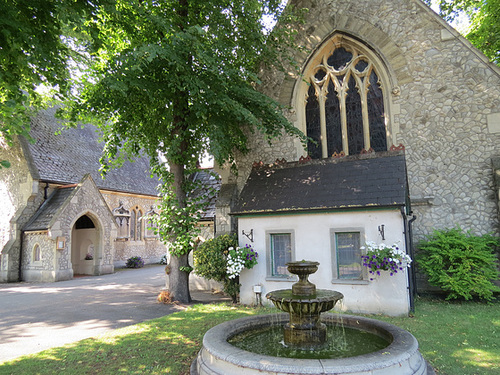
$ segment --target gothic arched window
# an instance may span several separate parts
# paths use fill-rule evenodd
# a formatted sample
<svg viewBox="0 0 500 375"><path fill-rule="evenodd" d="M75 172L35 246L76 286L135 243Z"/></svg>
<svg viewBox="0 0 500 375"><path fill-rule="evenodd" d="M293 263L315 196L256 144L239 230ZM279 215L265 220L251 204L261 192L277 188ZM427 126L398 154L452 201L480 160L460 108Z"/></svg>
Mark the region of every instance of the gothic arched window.
<svg viewBox="0 0 500 375"><path fill-rule="evenodd" d="M137 206L131 210L130 213L130 239L132 240L139 241L143 239L143 235L142 224L143 220L142 219L143 214L141 209Z"/></svg>
<svg viewBox="0 0 500 375"><path fill-rule="evenodd" d="M314 141L308 141L308 154L313 158L324 158L339 154L352 155L372 150L377 151L387 151L387 133L386 129L383 90L380 78L373 63L369 57L353 45L349 44L336 43L309 72L306 78L309 84L306 96L305 107L306 132L308 137Z"/></svg>

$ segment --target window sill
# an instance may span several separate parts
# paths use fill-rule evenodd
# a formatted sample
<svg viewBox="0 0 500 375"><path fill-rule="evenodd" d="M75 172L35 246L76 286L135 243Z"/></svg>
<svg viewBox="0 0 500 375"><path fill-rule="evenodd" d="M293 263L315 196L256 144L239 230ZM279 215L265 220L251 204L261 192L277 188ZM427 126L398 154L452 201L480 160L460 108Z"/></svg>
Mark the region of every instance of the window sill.
<svg viewBox="0 0 500 375"><path fill-rule="evenodd" d="M331 283L334 284L338 284L357 285L368 285L370 281L366 280L350 279L332 279Z"/></svg>
<svg viewBox="0 0 500 375"><path fill-rule="evenodd" d="M124 242L129 240L128 238L120 237L118 238L116 238L115 241L120 242Z"/></svg>
<svg viewBox="0 0 500 375"><path fill-rule="evenodd" d="M264 280L269 281L286 282L296 282L298 278L294 277L287 277L269 276Z"/></svg>

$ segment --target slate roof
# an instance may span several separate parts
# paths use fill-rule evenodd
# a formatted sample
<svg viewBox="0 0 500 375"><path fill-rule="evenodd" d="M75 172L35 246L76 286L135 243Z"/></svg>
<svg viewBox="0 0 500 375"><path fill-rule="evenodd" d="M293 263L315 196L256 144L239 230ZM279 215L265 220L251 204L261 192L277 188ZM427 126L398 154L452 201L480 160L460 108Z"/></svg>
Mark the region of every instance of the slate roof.
<svg viewBox="0 0 500 375"><path fill-rule="evenodd" d="M408 195L405 157L403 151L351 156L338 159L313 160L303 165L297 162L278 165L268 168L254 168L249 177L232 212L236 215L267 213L315 211L324 211L355 208L402 206L406 204Z"/></svg>
<svg viewBox="0 0 500 375"><path fill-rule="evenodd" d="M193 180L201 183L201 189L195 191L195 196L203 196L203 202L208 202L208 204L201 216L201 221L213 220L215 217L215 212L217 197L217 193L219 192L221 183L220 178L212 169L201 169L192 176Z"/></svg>
<svg viewBox="0 0 500 375"><path fill-rule="evenodd" d="M24 142L24 149L29 151L34 175L38 174L39 179L44 181L65 184L78 183L86 173L90 173L97 186L101 189L156 196L158 180L150 177L148 159L145 157L138 159L134 162L125 161L121 168L110 170L103 180L99 171L100 165L99 160L104 145L99 142L99 135L95 126L88 124L81 128L64 129L58 136L54 134L63 126L54 118L55 108L40 112L31 122L31 134L37 143Z"/></svg>
<svg viewBox="0 0 500 375"><path fill-rule="evenodd" d="M78 185L71 185L65 186L56 189L42 205L28 223L23 227L23 231L37 231L49 229L51 221L57 214L63 205L76 189Z"/></svg>

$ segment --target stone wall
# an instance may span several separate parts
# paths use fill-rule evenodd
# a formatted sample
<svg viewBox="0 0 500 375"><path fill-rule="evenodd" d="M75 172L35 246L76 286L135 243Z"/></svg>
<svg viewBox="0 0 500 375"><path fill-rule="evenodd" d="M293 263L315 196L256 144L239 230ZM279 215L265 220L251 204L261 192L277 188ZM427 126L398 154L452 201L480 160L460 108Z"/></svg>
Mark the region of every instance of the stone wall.
<svg viewBox="0 0 500 375"><path fill-rule="evenodd" d="M58 254L56 251L56 241L51 239L46 232L27 233L23 239L22 279L37 282L51 282L55 280L56 274L56 265ZM33 261L33 250L36 244L40 245L41 253L41 259L38 263Z"/></svg>
<svg viewBox="0 0 500 375"><path fill-rule="evenodd" d="M340 32L362 41L379 56L386 66L385 81L389 83L384 92L388 99L388 127L392 143L405 145L411 199L417 219L413 224L416 242L435 228L460 226L479 234L491 232L499 234L499 220L491 164L492 158L500 156L500 70L419 0L396 1L378 0L305 0L292 2L309 9L305 25L297 25L298 35L297 45L313 52L335 32ZM239 175L223 177L223 184L236 183L239 191L247 178L253 161L272 163L277 159L296 160L305 153L294 139L286 135L269 144L257 134L251 137L251 153L237 158ZM299 129L302 125L296 115L297 105L304 105L296 96L301 80L297 72L291 70L286 76L280 72L266 71L263 76L263 90L286 106L292 106L285 114ZM303 70L311 54L298 51L295 56Z"/></svg>
<svg viewBox="0 0 500 375"><path fill-rule="evenodd" d="M27 222L40 206L43 202L43 191L40 191L38 184L33 178L30 168L29 160L26 160L25 154L17 137L12 146L8 146L0 137L0 160L8 160L11 164L11 168L4 168L0 169L0 205L2 208L2 213L0 216L0 282L12 282L18 280L21 239L21 229Z"/></svg>
<svg viewBox="0 0 500 375"><path fill-rule="evenodd" d="M115 246L114 262L115 266L124 266L128 258L135 256L139 256L147 263L155 263L159 261L163 255L167 253L167 248L159 239L159 237L150 237L146 236L146 229L143 225L143 240L120 239L116 239L114 246ZM115 192L104 191L103 196L108 206L111 211L120 206L123 202L123 207L128 210L137 207L142 211L143 215L151 210L152 205L157 213L158 197L140 196L130 194Z"/></svg>

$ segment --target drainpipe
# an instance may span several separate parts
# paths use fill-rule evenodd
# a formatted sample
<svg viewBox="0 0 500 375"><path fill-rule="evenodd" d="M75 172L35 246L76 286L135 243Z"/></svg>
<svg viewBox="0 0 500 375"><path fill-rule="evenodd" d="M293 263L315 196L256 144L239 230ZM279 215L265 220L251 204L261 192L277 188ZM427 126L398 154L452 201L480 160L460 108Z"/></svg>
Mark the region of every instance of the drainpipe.
<svg viewBox="0 0 500 375"><path fill-rule="evenodd" d="M46 184L44 188L44 200L46 200L48 196L49 183L47 181Z"/></svg>
<svg viewBox="0 0 500 375"><path fill-rule="evenodd" d="M18 280L19 282L23 281L22 278L22 270L23 252L23 245L24 231L21 230L20 233L20 247L19 245L20 252L19 257L18 276Z"/></svg>
<svg viewBox="0 0 500 375"><path fill-rule="evenodd" d="M408 221L408 217L405 212L405 208L403 205L401 208L401 214L403 218L404 224L405 246L410 257L414 262L414 254L412 232L412 223L416 220L416 216L412 214L412 218ZM409 294L410 310L410 314L415 312L414 300L416 296L416 277L413 264L408 271L408 286Z"/></svg>

